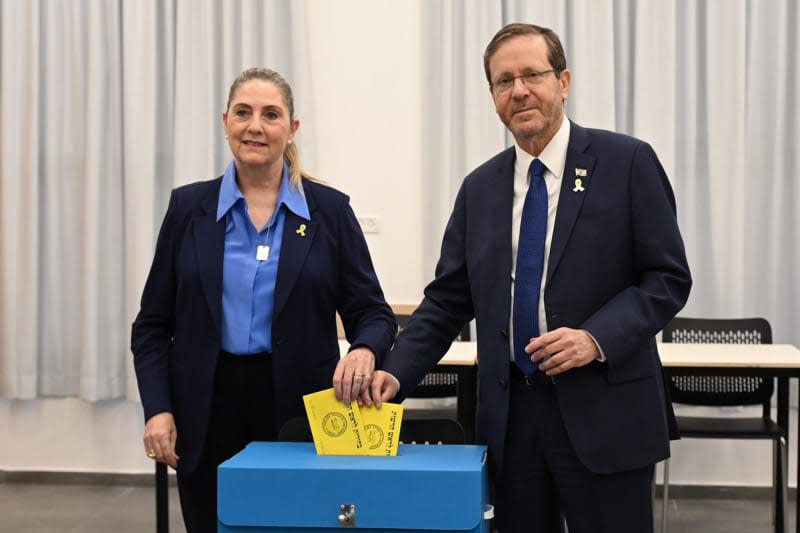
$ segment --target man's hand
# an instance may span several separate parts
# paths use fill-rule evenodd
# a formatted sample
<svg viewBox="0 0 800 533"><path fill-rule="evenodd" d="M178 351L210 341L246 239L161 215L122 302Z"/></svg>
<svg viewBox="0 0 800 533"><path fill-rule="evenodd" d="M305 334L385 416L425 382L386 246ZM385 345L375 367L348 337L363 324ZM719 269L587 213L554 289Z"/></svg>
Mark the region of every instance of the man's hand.
<svg viewBox="0 0 800 533"><path fill-rule="evenodd" d="M396 377L389 373L382 370L377 370L374 374L370 388L370 394L363 398L363 403L367 405L374 403L377 408L381 407L383 402L387 402L395 397L399 391L400 385Z"/></svg>
<svg viewBox="0 0 800 533"><path fill-rule="evenodd" d="M525 348L525 352L529 353L533 362L539 364L539 369L549 376L553 376L587 365L599 357L600 353L595 341L586 331L562 327L533 339Z"/></svg>

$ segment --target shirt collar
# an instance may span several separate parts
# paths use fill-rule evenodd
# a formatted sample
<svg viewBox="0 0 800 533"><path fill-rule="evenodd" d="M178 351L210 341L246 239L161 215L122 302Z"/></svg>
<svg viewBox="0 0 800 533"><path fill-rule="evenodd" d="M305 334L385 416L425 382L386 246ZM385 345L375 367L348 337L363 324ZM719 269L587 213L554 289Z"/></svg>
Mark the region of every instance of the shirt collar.
<svg viewBox="0 0 800 533"><path fill-rule="evenodd" d="M565 115L557 132L541 152L538 157L550 172L558 179L562 177L565 166L571 126L569 119ZM534 157L523 149L515 141L515 149L517 164L527 172L527 170Z"/></svg>
<svg viewBox="0 0 800 533"><path fill-rule="evenodd" d="M290 186L288 164L284 162L281 184L276 205L276 211L282 204L298 216L310 220L310 214L303 187L294 188ZM232 160L226 169L222 179L218 204L216 221L221 220L236 203L240 199L244 198L236 181L236 167Z"/></svg>
<svg viewBox="0 0 800 533"><path fill-rule="evenodd" d="M220 189L216 220L221 220L239 199L243 197L236 182L236 170L234 162L231 160L224 173Z"/></svg>

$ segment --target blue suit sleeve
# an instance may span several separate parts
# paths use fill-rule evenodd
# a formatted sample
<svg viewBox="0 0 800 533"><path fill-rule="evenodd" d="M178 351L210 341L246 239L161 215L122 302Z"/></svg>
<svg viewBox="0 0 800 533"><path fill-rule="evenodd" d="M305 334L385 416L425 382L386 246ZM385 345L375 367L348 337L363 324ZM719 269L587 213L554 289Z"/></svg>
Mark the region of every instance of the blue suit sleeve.
<svg viewBox="0 0 800 533"><path fill-rule="evenodd" d="M168 357L174 331L176 279L174 265L177 200L175 190L171 195L168 208L158 235L154 257L142 295L140 310L132 326L131 347L140 395L144 410L145 421L157 413L172 411L169 380Z"/></svg>
<svg viewBox="0 0 800 533"><path fill-rule="evenodd" d="M461 330L474 316L466 258L466 187L463 183L456 199L453 211L446 227L434 280L425 288L423 300L413 314L408 324L400 334L384 368L398 378L401 386L401 398L408 393L437 365Z"/></svg>
<svg viewBox="0 0 800 533"><path fill-rule="evenodd" d="M369 348L376 356L376 368L380 366L386 353L391 346L397 330L397 323L394 314L386 301L375 272L366 241L353 210L346 201L340 211L340 233L339 238L341 245L339 254L340 274L337 308L345 330L346 339L351 343L351 349L363 346Z"/></svg>
<svg viewBox="0 0 800 533"><path fill-rule="evenodd" d="M624 380L630 372L637 373L631 357L652 339L682 307L686 301L692 284L683 243L678 226L674 195L666 174L650 145L641 143L633 157L630 180L630 210L632 234L633 264L635 282L617 294L585 321L583 327L593 335L608 357L609 379L613 381ZM620 375L616 375L617 369L625 369Z"/></svg>

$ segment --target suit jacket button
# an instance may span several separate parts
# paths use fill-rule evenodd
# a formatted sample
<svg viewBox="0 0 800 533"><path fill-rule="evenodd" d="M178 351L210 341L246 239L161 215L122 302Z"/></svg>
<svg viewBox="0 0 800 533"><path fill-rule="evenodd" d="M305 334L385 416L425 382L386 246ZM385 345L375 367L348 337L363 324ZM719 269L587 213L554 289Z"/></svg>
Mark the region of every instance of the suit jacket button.
<svg viewBox="0 0 800 533"><path fill-rule="evenodd" d="M506 330L501 330L500 333L503 338L508 339L509 335L508 331Z"/></svg>
<svg viewBox="0 0 800 533"><path fill-rule="evenodd" d="M504 390L506 390L508 387L508 381L505 379L502 378L498 380L498 382L499 386Z"/></svg>

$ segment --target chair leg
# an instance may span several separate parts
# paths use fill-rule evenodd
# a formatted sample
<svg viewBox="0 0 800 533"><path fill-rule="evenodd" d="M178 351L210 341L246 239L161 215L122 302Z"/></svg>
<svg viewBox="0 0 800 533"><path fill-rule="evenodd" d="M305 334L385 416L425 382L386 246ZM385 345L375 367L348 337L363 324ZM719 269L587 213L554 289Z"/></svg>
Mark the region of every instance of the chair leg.
<svg viewBox="0 0 800 533"><path fill-rule="evenodd" d="M668 458L663 461L663 483L662 506L662 510L661 533L667 533L669 498L669 467L670 459Z"/></svg>

